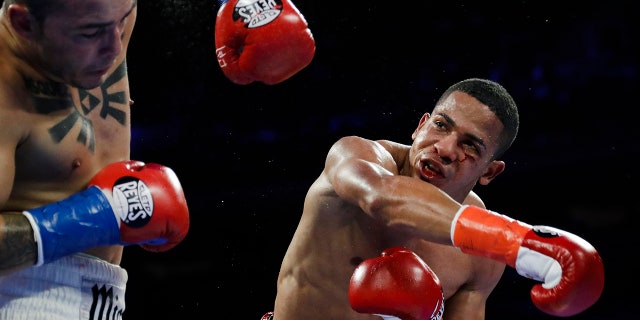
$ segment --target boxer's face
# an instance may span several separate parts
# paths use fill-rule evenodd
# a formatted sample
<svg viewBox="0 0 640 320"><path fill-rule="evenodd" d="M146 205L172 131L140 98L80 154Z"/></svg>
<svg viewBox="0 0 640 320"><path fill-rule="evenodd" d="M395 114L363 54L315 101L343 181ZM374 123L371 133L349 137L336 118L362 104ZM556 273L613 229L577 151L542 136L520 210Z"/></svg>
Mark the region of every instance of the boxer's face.
<svg viewBox="0 0 640 320"><path fill-rule="evenodd" d="M105 80L107 71L114 67L115 59L123 51L123 36L127 19L135 19L135 0L65 0L41 22L34 34L33 42L37 46L43 66L49 77L82 88L89 89L101 85Z"/></svg>
<svg viewBox="0 0 640 320"><path fill-rule="evenodd" d="M411 160L414 167L414 175L437 186L460 202L480 179L481 184L487 184L504 169L504 164L500 161L493 161L492 155L498 150L499 135L503 129L503 125L497 117L488 107L466 93L458 92L453 92L450 96L437 106L431 114L425 114L412 136L414 140L410 154Z"/></svg>

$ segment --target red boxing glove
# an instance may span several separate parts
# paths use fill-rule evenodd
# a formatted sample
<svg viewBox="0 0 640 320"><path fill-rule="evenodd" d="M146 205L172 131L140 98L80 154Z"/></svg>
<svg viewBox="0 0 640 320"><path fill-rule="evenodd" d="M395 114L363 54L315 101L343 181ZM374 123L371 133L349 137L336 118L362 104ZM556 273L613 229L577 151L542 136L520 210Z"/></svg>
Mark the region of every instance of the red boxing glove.
<svg viewBox="0 0 640 320"><path fill-rule="evenodd" d="M218 11L215 26L215 38L216 54L220 67L227 78L234 83L242 85L257 81L270 85L279 83L291 77L310 63L315 53L315 42L307 23L302 15L290 0L219 0L221 6Z"/></svg>
<svg viewBox="0 0 640 320"><path fill-rule="evenodd" d="M486 257L500 261L514 268L523 276L543 283L534 285L530 293L533 303L542 311L555 316L571 316L586 310L598 300L604 288L604 269L602 260L595 248L578 236L555 228L544 226L531 226L503 215L473 206L463 206L454 219L451 229L452 243L466 253Z"/></svg>
<svg viewBox="0 0 640 320"><path fill-rule="evenodd" d="M110 164L93 177L89 184L97 186L107 195L111 195L110 202L113 210L120 221L120 241L124 244L138 244L146 250L154 252L166 251L176 246L186 237L189 227L189 215L187 203L180 183L174 171L167 167L153 163L146 164L140 161L123 161Z"/></svg>
<svg viewBox="0 0 640 320"><path fill-rule="evenodd" d="M375 314L386 318L390 316L399 318L403 320L436 320L441 319L444 311L444 301L441 283L436 275L423 260L410 250L402 247L393 247L384 251L380 257L363 261L355 270L350 281L349 294L349 301L352 308L359 313Z"/></svg>
<svg viewBox="0 0 640 320"><path fill-rule="evenodd" d="M99 246L137 244L149 251L157 252L171 249L185 238L189 227L189 212L181 186L175 173L169 168L156 164L148 164L138 161L121 161L109 165L102 169L91 181L88 188L63 200L22 212L31 224L38 252L37 265L45 264L65 256Z"/></svg>

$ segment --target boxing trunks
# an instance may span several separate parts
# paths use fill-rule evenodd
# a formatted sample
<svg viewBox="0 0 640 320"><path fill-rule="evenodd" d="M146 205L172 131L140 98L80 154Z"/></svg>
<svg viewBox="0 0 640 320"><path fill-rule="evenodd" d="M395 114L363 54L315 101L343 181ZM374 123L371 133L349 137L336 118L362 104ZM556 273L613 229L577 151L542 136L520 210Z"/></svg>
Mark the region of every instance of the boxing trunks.
<svg viewBox="0 0 640 320"><path fill-rule="evenodd" d="M41 266L24 269L5 276L0 276L0 319L23 320L108 320L121 319L125 308L124 296L128 277L126 270L116 265L86 254L80 253L65 257Z"/></svg>

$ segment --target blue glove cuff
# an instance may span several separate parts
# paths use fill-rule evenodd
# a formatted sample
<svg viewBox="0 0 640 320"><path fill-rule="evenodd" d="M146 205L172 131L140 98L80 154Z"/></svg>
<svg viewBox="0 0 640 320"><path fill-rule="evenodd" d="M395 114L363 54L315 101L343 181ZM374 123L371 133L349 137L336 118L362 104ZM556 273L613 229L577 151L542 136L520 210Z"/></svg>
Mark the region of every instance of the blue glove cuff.
<svg viewBox="0 0 640 320"><path fill-rule="evenodd" d="M38 248L38 260L36 265L41 265L55 260L67 255L83 251L90 248L106 245L120 244L119 222L105 194L95 185L83 191L73 195L64 200L27 211L23 213L31 222Z"/></svg>

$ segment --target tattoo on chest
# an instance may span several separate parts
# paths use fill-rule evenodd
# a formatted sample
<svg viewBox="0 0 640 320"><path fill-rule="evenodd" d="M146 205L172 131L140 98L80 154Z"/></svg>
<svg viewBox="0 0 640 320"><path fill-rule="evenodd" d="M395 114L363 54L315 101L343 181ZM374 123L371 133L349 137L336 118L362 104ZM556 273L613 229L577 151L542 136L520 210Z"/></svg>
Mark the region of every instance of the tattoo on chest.
<svg viewBox="0 0 640 320"><path fill-rule="evenodd" d="M94 126L88 115L95 110L98 110L100 118L106 120L112 119L124 126L127 121L127 113L113 105L115 104L129 106L125 91L108 92L110 88L126 76L126 65L124 61L106 80L100 87L89 91L82 89L72 88L60 83L39 81L29 78L25 78L25 84L32 96L36 111L40 114L47 114L66 109L73 109L70 114L49 129L49 134L54 142L59 143L68 136L74 126L79 125L81 130L76 137L76 141L83 144L93 153L95 149L95 137ZM73 90L77 95L77 101L73 99Z"/></svg>

